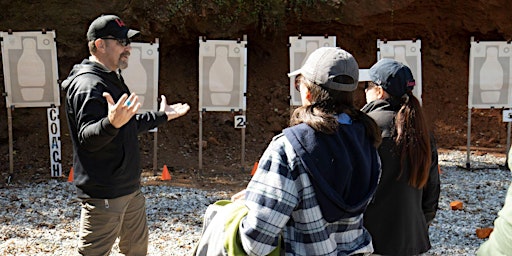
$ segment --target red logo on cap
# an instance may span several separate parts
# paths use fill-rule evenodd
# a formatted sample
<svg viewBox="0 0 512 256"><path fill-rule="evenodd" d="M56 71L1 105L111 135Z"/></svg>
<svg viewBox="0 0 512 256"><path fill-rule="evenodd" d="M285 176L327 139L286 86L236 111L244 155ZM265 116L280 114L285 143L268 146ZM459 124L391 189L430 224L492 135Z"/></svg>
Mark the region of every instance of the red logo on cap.
<svg viewBox="0 0 512 256"><path fill-rule="evenodd" d="M125 25L123 21L119 19L115 19L116 23L120 26L118 27L124 27Z"/></svg>

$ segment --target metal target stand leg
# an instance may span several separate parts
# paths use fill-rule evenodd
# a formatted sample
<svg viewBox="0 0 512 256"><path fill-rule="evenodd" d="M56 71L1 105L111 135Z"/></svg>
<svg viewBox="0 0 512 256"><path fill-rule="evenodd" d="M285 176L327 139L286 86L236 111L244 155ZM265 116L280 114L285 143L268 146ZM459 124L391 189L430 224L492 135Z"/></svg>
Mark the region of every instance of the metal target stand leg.
<svg viewBox="0 0 512 256"><path fill-rule="evenodd" d="M510 170L508 163L509 159L509 153L511 145L511 139L510 139L512 127L511 120L512 122L512 110L510 109L503 109L503 121L506 122L507 122L507 138L505 154L506 154L505 159L505 164L504 162L503 166L499 166L503 169Z"/></svg>
<svg viewBox="0 0 512 256"><path fill-rule="evenodd" d="M471 108L468 108L468 117L467 134L467 152L466 165L466 169L469 170L470 170L470 150L471 132Z"/></svg>
<svg viewBox="0 0 512 256"><path fill-rule="evenodd" d="M14 174L13 171L13 139L12 120L12 111L14 108L14 106L12 106L7 108L8 122L8 126L9 146L9 175L7 179L7 183L10 183L12 179Z"/></svg>
<svg viewBox="0 0 512 256"><path fill-rule="evenodd" d="M158 146L157 139L157 131L154 132L153 155L153 175L156 176L157 176L158 167L157 164L157 150Z"/></svg>
<svg viewBox="0 0 512 256"><path fill-rule="evenodd" d="M201 173L202 169L202 133L202 111L199 111L199 135L198 152L199 166L198 168Z"/></svg>
<svg viewBox="0 0 512 256"><path fill-rule="evenodd" d="M508 122L507 127L507 141L506 152L506 156L504 166L505 168L510 170L508 163L509 159L508 159L510 148L510 144L511 144L510 140L511 130L511 124L512 123Z"/></svg>
<svg viewBox="0 0 512 256"><path fill-rule="evenodd" d="M246 131L245 124L243 128L241 128L241 163L241 168L242 172L244 172L245 156L245 129ZM245 111L242 111L242 115L244 116L246 115Z"/></svg>

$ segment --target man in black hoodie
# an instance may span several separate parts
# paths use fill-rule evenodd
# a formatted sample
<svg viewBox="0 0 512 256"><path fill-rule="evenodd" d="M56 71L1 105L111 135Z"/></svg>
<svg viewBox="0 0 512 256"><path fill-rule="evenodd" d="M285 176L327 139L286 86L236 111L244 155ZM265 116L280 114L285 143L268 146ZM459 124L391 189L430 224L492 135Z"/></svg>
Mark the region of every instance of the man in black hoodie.
<svg viewBox="0 0 512 256"><path fill-rule="evenodd" d="M138 135L170 120L186 114L190 108L188 104L177 103L169 106L164 95L161 102L159 111L136 114L141 105L136 94L130 92L119 71L127 67L130 53L130 38L140 32L128 29L120 18L114 15L102 15L92 22L87 33L88 45L91 56L74 66L68 77L62 85L66 93L66 108L69 128L74 149L73 159L74 175L74 183L77 188L77 195L81 200L81 214L78 252L83 255L108 255L117 237L120 238L119 246L122 253L129 255L146 255L148 244L148 230L146 220L145 198L140 190L140 180L141 174Z"/></svg>

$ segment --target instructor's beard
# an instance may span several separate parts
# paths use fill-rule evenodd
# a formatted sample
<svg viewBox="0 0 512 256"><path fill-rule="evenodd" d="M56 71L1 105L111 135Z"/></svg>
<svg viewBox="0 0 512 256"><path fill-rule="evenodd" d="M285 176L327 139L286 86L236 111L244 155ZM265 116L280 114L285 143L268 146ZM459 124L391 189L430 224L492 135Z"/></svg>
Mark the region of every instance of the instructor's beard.
<svg viewBox="0 0 512 256"><path fill-rule="evenodd" d="M125 52L120 55L119 62L119 69L126 69L128 66L128 57L130 56L130 52L127 51ZM125 56L127 56L126 61L122 58Z"/></svg>

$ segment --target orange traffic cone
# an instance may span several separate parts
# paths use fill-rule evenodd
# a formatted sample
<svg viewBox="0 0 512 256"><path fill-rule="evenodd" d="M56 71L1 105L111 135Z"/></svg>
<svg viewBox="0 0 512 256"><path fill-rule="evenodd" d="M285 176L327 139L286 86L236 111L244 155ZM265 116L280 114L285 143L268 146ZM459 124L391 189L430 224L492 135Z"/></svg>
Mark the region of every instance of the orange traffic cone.
<svg viewBox="0 0 512 256"><path fill-rule="evenodd" d="M255 163L251 171L251 176L253 176L254 175L256 171L258 166L258 162L255 162Z"/></svg>
<svg viewBox="0 0 512 256"><path fill-rule="evenodd" d="M71 166L70 172L68 178L68 182L73 182L74 178L73 166L72 168Z"/></svg>
<svg viewBox="0 0 512 256"><path fill-rule="evenodd" d="M171 176L168 169L166 165L164 165L163 168L161 178L161 180L165 181L166 180L171 180Z"/></svg>

